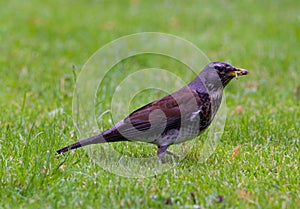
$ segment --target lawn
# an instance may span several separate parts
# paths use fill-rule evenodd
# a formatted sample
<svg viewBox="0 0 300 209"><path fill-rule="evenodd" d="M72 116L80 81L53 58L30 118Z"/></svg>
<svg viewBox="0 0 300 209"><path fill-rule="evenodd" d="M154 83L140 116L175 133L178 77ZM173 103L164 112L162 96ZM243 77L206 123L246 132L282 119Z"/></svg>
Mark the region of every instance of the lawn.
<svg viewBox="0 0 300 209"><path fill-rule="evenodd" d="M300 37L300 2L295 0L262 2L249 0L237 2L221 1L143 1L139 0L123 1L39 1L35 0L25 1L0 1L0 109L0 208L272 208L300 208L300 149L300 64L299 59ZM93 161L83 148L61 156L55 154L56 150L78 140L79 134L73 123L72 103L75 84L85 63L99 48L120 37L139 32L160 32L176 35L189 41L202 50L211 61L224 61L249 70L249 75L232 81L225 91L227 114L224 132L214 152L206 161L199 161L201 145L197 146L177 165L160 174L149 177L130 178L111 173ZM111 94L125 75L146 66L172 69L186 80L192 80L194 75L184 73L182 63L152 55L122 61L112 69L112 74L106 76L97 95L97 115L100 131L112 125L109 115L101 119L102 114L110 108ZM114 147L126 155L142 156L155 153L155 147L144 144L134 145L123 143ZM142 92L133 99L128 109L132 110L162 96L161 92L150 89ZM197 141L205 141L205 135Z"/></svg>

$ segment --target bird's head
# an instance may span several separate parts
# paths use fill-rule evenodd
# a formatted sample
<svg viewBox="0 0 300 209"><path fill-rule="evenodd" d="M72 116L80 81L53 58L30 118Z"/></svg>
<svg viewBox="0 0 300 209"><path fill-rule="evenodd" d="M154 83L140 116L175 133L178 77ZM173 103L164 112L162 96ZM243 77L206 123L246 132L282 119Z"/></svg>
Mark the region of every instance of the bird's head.
<svg viewBox="0 0 300 209"><path fill-rule="evenodd" d="M235 67L229 64L222 62L213 62L207 65L207 67L208 71L212 71L216 72L224 88L234 77L244 76L243 75L248 75L248 71L244 69L238 68ZM211 73L214 74L216 73Z"/></svg>
<svg viewBox="0 0 300 209"><path fill-rule="evenodd" d="M206 66L200 73L189 85L191 87L197 89L204 89L204 88L210 92L214 92L218 90L222 89L235 77L243 76L248 74L248 71L240 68L237 68L229 64L222 62L212 62L207 65Z"/></svg>

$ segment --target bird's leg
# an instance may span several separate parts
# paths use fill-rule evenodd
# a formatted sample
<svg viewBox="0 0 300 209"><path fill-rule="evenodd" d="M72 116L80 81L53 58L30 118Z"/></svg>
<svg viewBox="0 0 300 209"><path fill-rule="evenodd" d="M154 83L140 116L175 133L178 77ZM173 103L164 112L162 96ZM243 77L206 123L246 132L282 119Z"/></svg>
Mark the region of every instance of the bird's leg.
<svg viewBox="0 0 300 209"><path fill-rule="evenodd" d="M168 146L164 145L166 146L158 146L157 156L158 156L163 164L165 163L164 157L165 155L168 151L167 150Z"/></svg>

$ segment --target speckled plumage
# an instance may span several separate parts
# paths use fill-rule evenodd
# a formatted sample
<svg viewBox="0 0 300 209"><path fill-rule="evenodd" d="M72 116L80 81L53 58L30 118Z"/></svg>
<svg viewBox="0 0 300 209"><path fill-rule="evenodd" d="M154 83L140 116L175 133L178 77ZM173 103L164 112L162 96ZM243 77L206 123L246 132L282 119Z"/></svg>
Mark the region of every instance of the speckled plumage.
<svg viewBox="0 0 300 209"><path fill-rule="evenodd" d="M160 99L146 105L138 109L133 112L123 120L119 122L111 128L99 134L58 150L57 153L60 154L72 149L74 149L91 144L125 141L140 141L155 144L158 148L157 156L164 162L164 156L169 146L173 144L177 144L194 138L203 132L211 123L220 105L222 98L223 89L229 82L233 78L237 75L246 75L248 72L242 69L236 68L226 63L218 62L212 62L207 65L193 81L186 86L175 92Z"/></svg>

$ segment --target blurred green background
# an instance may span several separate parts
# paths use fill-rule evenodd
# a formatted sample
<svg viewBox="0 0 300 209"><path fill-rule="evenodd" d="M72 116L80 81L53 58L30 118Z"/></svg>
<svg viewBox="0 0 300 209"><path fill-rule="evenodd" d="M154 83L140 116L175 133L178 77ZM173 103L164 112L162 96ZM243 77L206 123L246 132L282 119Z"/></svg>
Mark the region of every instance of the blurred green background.
<svg viewBox="0 0 300 209"><path fill-rule="evenodd" d="M295 0L279 1L179 1L143 1L139 0L123 1L17 1L0 1L0 138L0 186L1 208L162 208L299 208L300 200L299 184L300 180L299 164L300 72L299 62L300 34L300 2ZM76 140L76 133L72 120L72 97L76 77L84 64L93 53L105 44L117 38L134 33L148 31L170 33L191 41L198 47L213 61L225 61L249 70L251 75L234 82L226 89L228 113L226 125L222 140L216 151L206 163L198 163L197 158L197 150L189 156L177 167L155 178L135 179L125 178L109 173L90 161L82 149L59 158L54 155L55 150ZM233 150L240 145L238 153L232 157ZM108 128L110 124L106 123L103 126Z"/></svg>

